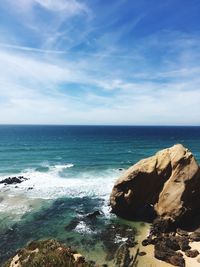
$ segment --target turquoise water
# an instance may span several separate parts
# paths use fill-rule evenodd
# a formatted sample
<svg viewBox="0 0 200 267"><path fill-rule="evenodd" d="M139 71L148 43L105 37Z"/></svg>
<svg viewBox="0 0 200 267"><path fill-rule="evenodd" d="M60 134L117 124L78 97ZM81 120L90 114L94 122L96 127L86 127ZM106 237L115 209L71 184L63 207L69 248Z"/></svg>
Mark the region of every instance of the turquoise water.
<svg viewBox="0 0 200 267"><path fill-rule="evenodd" d="M39 168L43 166L47 163L50 167L59 164L74 164L74 168L69 171L74 174L80 171L102 170L121 167L127 167L132 163L138 160L142 157L151 155L158 150L176 143L182 143L190 148L195 153L197 157L200 157L200 127L148 127L88 126L0 126L0 159L1 163L0 170L1 174L20 172L26 168Z"/></svg>
<svg viewBox="0 0 200 267"><path fill-rule="evenodd" d="M105 252L111 241L107 240L107 243L102 243L102 236L106 237L106 229L113 225L130 225L131 223L110 216L108 204L109 197L114 181L122 174L121 168L125 169L142 158L152 155L159 150L170 146L176 143L181 143L190 149L200 163L200 127L163 127L79 126L0 126L0 179L10 176L22 175L30 179L17 186L15 185L7 186L1 185L0 190L0 263L14 253L15 250L23 246L30 240L44 238L55 238L78 248L89 257L95 258L95 260L105 262L103 251ZM98 209L103 215L93 222L86 219L84 215Z"/></svg>

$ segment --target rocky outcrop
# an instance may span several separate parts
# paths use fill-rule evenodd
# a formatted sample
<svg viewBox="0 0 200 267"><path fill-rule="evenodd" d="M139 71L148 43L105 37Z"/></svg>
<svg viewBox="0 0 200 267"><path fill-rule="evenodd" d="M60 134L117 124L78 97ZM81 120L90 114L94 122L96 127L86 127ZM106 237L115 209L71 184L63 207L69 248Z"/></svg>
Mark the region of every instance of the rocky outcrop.
<svg viewBox="0 0 200 267"><path fill-rule="evenodd" d="M191 241L194 241L199 242L200 240L200 228L196 229L193 233L191 233L189 237Z"/></svg>
<svg viewBox="0 0 200 267"><path fill-rule="evenodd" d="M28 180L29 179L22 176L17 176L19 177L9 177L4 179L0 181L0 184L8 185L12 184L16 184L21 183L24 181Z"/></svg>
<svg viewBox="0 0 200 267"><path fill-rule="evenodd" d="M117 181L114 186L110 199L110 203L112 208L112 212L122 217L129 218L144 217L148 218L153 215L161 217L166 220L174 222L189 218L189 216L196 213L200 207L200 169L192 153L186 148L180 144L177 144L172 147L162 150L153 156L140 161L128 169Z"/></svg>
<svg viewBox="0 0 200 267"><path fill-rule="evenodd" d="M84 257L80 254L70 248L68 248L58 242L54 240L47 240L43 241L36 241L32 242L25 248L21 250L12 258L5 263L2 267L24 267L41 266L62 267L66 266L75 267L96 267L93 263L86 262Z"/></svg>
<svg viewBox="0 0 200 267"><path fill-rule="evenodd" d="M195 237L199 238L198 237L199 233L199 229L196 229L191 235L185 230L178 228L173 231L166 230L163 226L163 221L157 218L153 223L149 235L146 239L142 241L142 245L145 246L150 245L154 245L154 256L158 259L166 262L172 265L182 267L187 266L185 260L184 253L186 257L195 258L199 255L199 251L195 249L191 250L191 242L196 241ZM159 227L159 221L162 224Z"/></svg>
<svg viewBox="0 0 200 267"><path fill-rule="evenodd" d="M38 241L34 241L32 242L24 248L18 251L16 255L8 260L2 267L57 267L108 267L108 264L96 264L95 261L86 261L85 257L80 254L76 251L71 248L72 247L67 247L55 240L51 239L50 240ZM138 259L137 258L139 255L142 256L146 254L144 252L140 252L139 248L135 248L135 253L130 254L130 248L132 248L136 245L135 241L130 244L130 240L128 240L120 244L115 252L112 256L113 258L113 262L112 266L121 267L132 267L137 266Z"/></svg>

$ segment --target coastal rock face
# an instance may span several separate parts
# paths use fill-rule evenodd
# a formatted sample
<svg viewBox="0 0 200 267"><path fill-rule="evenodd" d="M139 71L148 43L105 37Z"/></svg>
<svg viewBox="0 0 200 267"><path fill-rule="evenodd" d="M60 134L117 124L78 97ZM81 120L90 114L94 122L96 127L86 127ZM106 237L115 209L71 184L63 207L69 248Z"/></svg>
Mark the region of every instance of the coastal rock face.
<svg viewBox="0 0 200 267"><path fill-rule="evenodd" d="M25 248L19 251L18 251L17 255L12 258L5 263L2 267L30 267L41 266L45 267L49 266L54 267L63 267L67 266L74 267L94 267L94 265L86 262L84 257L80 254L70 248L68 248L58 242L54 240L46 240L44 241L36 241L32 242Z"/></svg>
<svg viewBox="0 0 200 267"><path fill-rule="evenodd" d="M169 220L177 222L180 219L189 217L189 215L194 214L200 207L200 169L194 157L190 151L180 144L178 144L171 147L160 151L153 156L140 161L128 169L117 181L114 186L110 199L112 210L112 212L122 217L129 218L149 216L150 212L154 212L156 216Z"/></svg>

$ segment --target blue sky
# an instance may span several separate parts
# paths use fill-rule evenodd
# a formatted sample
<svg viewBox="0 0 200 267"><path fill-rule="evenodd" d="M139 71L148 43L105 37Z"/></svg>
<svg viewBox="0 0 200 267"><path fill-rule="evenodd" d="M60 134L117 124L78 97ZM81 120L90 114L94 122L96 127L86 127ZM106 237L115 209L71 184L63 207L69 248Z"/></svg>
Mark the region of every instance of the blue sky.
<svg viewBox="0 0 200 267"><path fill-rule="evenodd" d="M169 125L200 125L200 0L58 0L1 0L0 6L0 123L33 124L80 124Z"/></svg>

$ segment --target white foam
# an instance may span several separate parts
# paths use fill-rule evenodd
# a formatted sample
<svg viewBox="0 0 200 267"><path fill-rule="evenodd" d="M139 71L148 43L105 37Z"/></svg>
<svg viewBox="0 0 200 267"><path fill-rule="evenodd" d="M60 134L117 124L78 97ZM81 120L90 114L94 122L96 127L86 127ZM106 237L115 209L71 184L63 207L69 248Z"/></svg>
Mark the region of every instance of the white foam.
<svg viewBox="0 0 200 267"><path fill-rule="evenodd" d="M119 235L116 235L115 240L114 242L117 243L125 242L129 239L128 238L124 238Z"/></svg>
<svg viewBox="0 0 200 267"><path fill-rule="evenodd" d="M53 199L64 196L65 197L98 197L102 198L106 200L110 193L112 189L114 181L119 175L121 173L117 170L107 170L103 172L93 173L95 172L85 172L77 174L76 177L61 177L59 174L61 168L50 168L48 172L42 172L32 169L28 169L17 175L24 176L30 179L19 184L6 186L6 188L2 183L1 187L4 187L4 190L8 190L10 195L13 194L17 194L18 192L26 194L26 196L33 198ZM11 175L16 177L16 174ZM3 179L7 177L3 177Z"/></svg>
<svg viewBox="0 0 200 267"><path fill-rule="evenodd" d="M61 170L68 168L71 168L75 166L72 164L67 164L65 165L55 165L55 168Z"/></svg>
<svg viewBox="0 0 200 267"><path fill-rule="evenodd" d="M93 231L87 226L85 222L81 221L75 228L75 231L80 233L84 234L88 233L87 234L93 233Z"/></svg>
<svg viewBox="0 0 200 267"><path fill-rule="evenodd" d="M10 207L9 202L7 204L5 199L18 196L18 202L15 206L17 213L17 206L23 214L30 208L25 205L31 202L28 200L41 199L55 199L61 197L83 197L100 198L104 200L104 204L102 208L103 213L108 217L110 212L108 205L109 196L113 186L115 179L121 174L119 170L109 169L109 170L94 172L83 172L77 173L75 177L68 176L66 177L61 177L60 173L63 168L71 168L75 165L71 164L67 164L65 165L57 165L49 167L48 172L41 172L37 170L33 169L27 169L22 172L18 175L14 174L11 176L24 176L30 179L25 181L19 184L4 186L3 183L0 187L2 193L4 190L5 200L0 207L0 211L5 211L5 207ZM23 207L19 208L23 201Z"/></svg>
<svg viewBox="0 0 200 267"><path fill-rule="evenodd" d="M113 183L117 176L116 170L109 170L102 172L95 173L91 172L80 173L75 177L60 177L59 172L61 168L52 168L46 173L42 173L38 171L32 170L28 170L21 174L26 177L30 178L30 179L20 184L20 189L25 189L28 187L33 187L33 190L29 190L26 194L33 197L48 198L55 198L64 196L69 197L82 197L86 196L91 197L100 197L104 198L110 194L113 184Z"/></svg>

